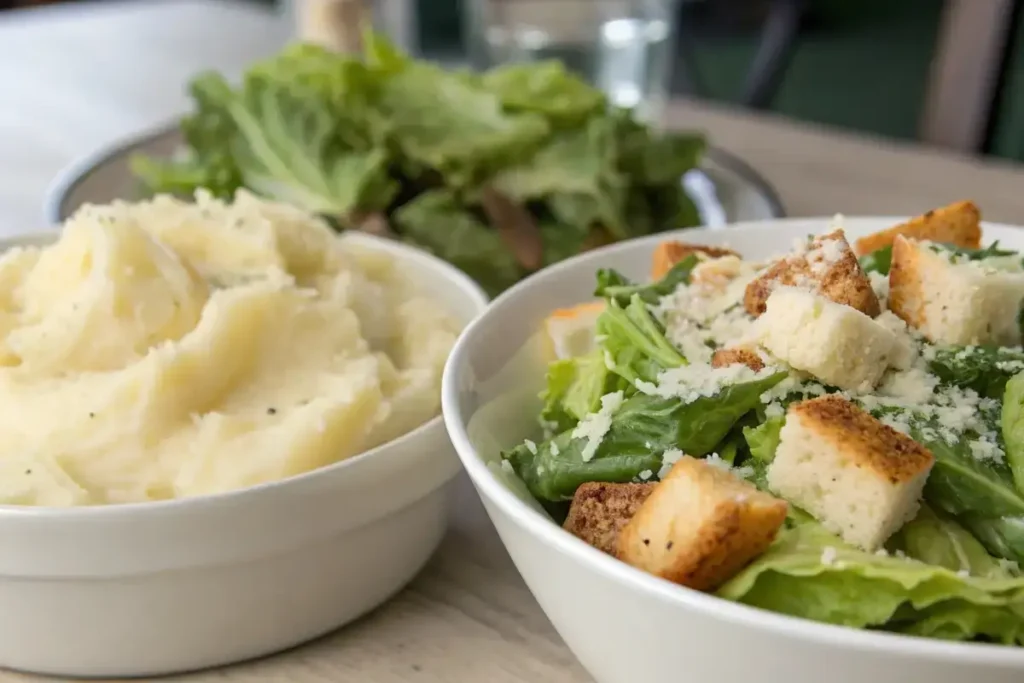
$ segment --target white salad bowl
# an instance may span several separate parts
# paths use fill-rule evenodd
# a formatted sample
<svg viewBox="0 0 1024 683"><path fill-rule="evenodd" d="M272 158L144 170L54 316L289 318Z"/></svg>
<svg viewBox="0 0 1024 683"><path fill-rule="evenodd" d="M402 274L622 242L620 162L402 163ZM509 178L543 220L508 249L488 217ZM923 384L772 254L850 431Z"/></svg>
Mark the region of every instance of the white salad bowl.
<svg viewBox="0 0 1024 683"><path fill-rule="evenodd" d="M0 506L0 667L64 676L153 676L236 662L288 648L340 627L382 603L411 580L437 548L449 517L447 486L460 469L440 416L404 436L345 461L292 478L228 493L162 502L62 509ZM486 308L487 298L474 282L441 260L394 242L360 235L343 237L389 253L420 289L465 324ZM0 250L18 244L47 242L56 235L37 235L0 243Z"/></svg>
<svg viewBox="0 0 1024 683"><path fill-rule="evenodd" d="M536 419L548 353L537 330L551 310L593 299L596 269L611 266L637 281L646 281L654 246L671 235L658 235L614 245L564 262L532 276L502 295L462 334L447 364L442 389L443 413L452 440L506 548L538 602L574 654L599 683L718 683L767 680L791 683L904 683L908 681L1014 683L1024 680L1024 648L948 642L820 624L753 608L675 585L635 569L595 549L561 529L529 495L522 483L499 467L499 451L537 436ZM724 231L688 230L675 236L686 241L731 246L749 258L765 258L788 251L794 240L825 231L827 219L800 219L741 224ZM1003 246L1024 251L1024 229L985 224L985 243L998 239ZM846 218L844 224L848 236L855 237L892 226L899 218Z"/></svg>

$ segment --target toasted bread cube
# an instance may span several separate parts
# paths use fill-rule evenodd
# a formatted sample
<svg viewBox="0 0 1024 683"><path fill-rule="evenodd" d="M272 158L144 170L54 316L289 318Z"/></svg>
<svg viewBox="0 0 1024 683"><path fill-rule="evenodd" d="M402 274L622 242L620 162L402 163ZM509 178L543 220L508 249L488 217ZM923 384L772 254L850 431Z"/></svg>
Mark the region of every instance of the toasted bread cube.
<svg viewBox="0 0 1024 683"><path fill-rule="evenodd" d="M764 313L767 301L774 289L779 286L795 286L817 293L832 301L849 306L873 318L880 313L880 305L870 280L849 245L841 228L813 239L805 251L778 260L763 273L749 283L745 292L744 305L750 316L757 317Z"/></svg>
<svg viewBox="0 0 1024 683"><path fill-rule="evenodd" d="M816 517L822 525L851 544L871 553L881 547L892 534L917 514L924 485L934 463L934 457L929 450L909 437L884 424L843 397L833 394L792 404L789 408L775 457L767 472L767 482L771 490Z"/></svg>
<svg viewBox="0 0 1024 683"><path fill-rule="evenodd" d="M596 346L596 325L597 319L605 309L605 301L599 300L553 311L544 321L544 327L555 358L563 359L586 354Z"/></svg>
<svg viewBox="0 0 1024 683"><path fill-rule="evenodd" d="M867 391L876 386L887 368L898 354L896 333L859 311L808 291L792 287L779 287L769 297L765 313L758 319L753 331L754 337L767 351L796 369L807 372L826 384L847 390Z"/></svg>
<svg viewBox="0 0 1024 683"><path fill-rule="evenodd" d="M954 245L959 247L975 249L980 246L982 233L980 224L981 216L978 207L970 201L960 201L945 207L928 212L907 222L859 239L855 243L857 255L865 255L894 244L895 238L900 235L911 238Z"/></svg>
<svg viewBox="0 0 1024 683"><path fill-rule="evenodd" d="M691 457L683 457L673 467L622 531L619 541L619 558L631 565L665 579L702 591L713 590L732 577L768 548L787 515L787 504L722 469Z"/></svg>
<svg viewBox="0 0 1024 683"><path fill-rule="evenodd" d="M746 366L757 373L764 368L765 364L763 360L756 350L748 347L733 347L731 348L719 349L714 352L711 363L713 368L719 368L726 367L730 365L741 364Z"/></svg>
<svg viewBox="0 0 1024 683"><path fill-rule="evenodd" d="M659 244L655 249L652 256L651 279L655 281L659 280L667 274L671 268L688 256L695 253L702 254L712 258L718 258L726 256L739 256L736 252L727 248L685 243L677 241L666 241Z"/></svg>
<svg viewBox="0 0 1024 683"><path fill-rule="evenodd" d="M655 484L589 482L581 485L575 493L563 528L587 543L602 551L613 555L617 554L619 534L623 528L653 491Z"/></svg>
<svg viewBox="0 0 1024 683"><path fill-rule="evenodd" d="M933 244L909 239L899 236L894 243L890 279L889 308L900 318L934 343L957 345L1016 345L1021 343L1021 335L1016 315L1024 299L1024 273L998 271L986 266L984 261L952 263L947 252L937 251Z"/></svg>

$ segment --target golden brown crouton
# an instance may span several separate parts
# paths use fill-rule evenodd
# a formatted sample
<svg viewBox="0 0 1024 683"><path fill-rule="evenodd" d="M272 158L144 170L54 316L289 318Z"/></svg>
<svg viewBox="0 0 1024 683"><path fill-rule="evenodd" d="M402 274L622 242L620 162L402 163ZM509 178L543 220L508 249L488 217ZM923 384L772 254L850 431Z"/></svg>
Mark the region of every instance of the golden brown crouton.
<svg viewBox="0 0 1024 683"><path fill-rule="evenodd" d="M848 243L843 230L839 229L828 234L817 237L811 241L806 251L788 256L777 261L748 285L744 297L744 306L751 316L758 317L764 312L768 298L776 286L794 286L809 289L837 303L850 306L871 317L876 317L880 312L880 304L868 278Z"/></svg>
<svg viewBox="0 0 1024 683"><path fill-rule="evenodd" d="M665 276L671 268L688 256L694 253L700 253L712 258L720 258L726 256L740 256L732 249L711 246L692 244L675 241L667 241L659 244L654 250L652 258L651 279L656 282Z"/></svg>
<svg viewBox="0 0 1024 683"><path fill-rule="evenodd" d="M850 462L881 475L892 483L900 483L916 477L930 468L934 460L930 451L918 442L878 420L850 401L835 393L795 403L786 414L797 418L825 442L843 451Z"/></svg>
<svg viewBox="0 0 1024 683"><path fill-rule="evenodd" d="M864 255L893 244L896 236L901 235L921 240L925 240L955 245L959 247L976 249L980 247L982 232L980 224L981 216L978 207L971 201L960 201L939 209L930 211L907 222L856 240L856 251L858 255Z"/></svg>
<svg viewBox="0 0 1024 683"><path fill-rule="evenodd" d="M712 591L736 574L770 545L787 514L787 503L758 490L754 486L711 464L689 457L683 457L662 481L623 530L619 539L619 557L630 565L671 581L699 590Z"/></svg>
<svg viewBox="0 0 1024 683"><path fill-rule="evenodd" d="M811 514L827 529L841 536L846 542L871 552L881 547L890 536L917 513L923 488L934 462L933 456L924 446L875 418L845 398L834 394L800 402L789 407L776 454L767 472L767 482L770 489Z"/></svg>
<svg viewBox="0 0 1024 683"><path fill-rule="evenodd" d="M613 555L617 553L617 540L621 530L651 493L655 484L589 482L581 485L575 493L563 528L598 549Z"/></svg>
<svg viewBox="0 0 1024 683"><path fill-rule="evenodd" d="M1013 346L1021 344L1021 333L1016 316L1006 313L1019 310L1024 299L1024 279L1019 273L991 272L968 263L951 263L947 254L937 253L933 245L898 236L894 243L889 279L889 306L893 313L934 343L963 346L976 345Z"/></svg>
<svg viewBox="0 0 1024 683"><path fill-rule="evenodd" d="M926 327L925 298L923 289L924 279L923 275L924 265L921 261L929 256L918 249L918 243L898 234L892 244L893 250L889 276L889 287L888 306L891 311L910 326L919 329Z"/></svg>
<svg viewBox="0 0 1024 683"><path fill-rule="evenodd" d="M719 368L726 367L730 365L739 364L745 365L752 370L756 372L762 370L765 366L764 362L756 351L750 348L742 347L734 347L716 350L713 355L711 364L713 368Z"/></svg>

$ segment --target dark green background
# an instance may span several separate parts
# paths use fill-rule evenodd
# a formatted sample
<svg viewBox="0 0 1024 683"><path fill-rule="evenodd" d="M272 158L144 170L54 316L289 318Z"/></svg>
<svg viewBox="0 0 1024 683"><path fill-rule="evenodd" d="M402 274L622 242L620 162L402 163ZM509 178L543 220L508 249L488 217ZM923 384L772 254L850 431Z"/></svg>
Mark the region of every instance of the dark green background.
<svg viewBox="0 0 1024 683"><path fill-rule="evenodd" d="M809 0L809 19L801 34L795 56L773 104L773 110L800 119L839 126L900 139L915 139L930 61L933 55L943 0ZM696 27L696 68L708 90L702 95L717 100L735 102L758 40L758 26L754 21L735 26ZM1004 87L997 101L986 153L1024 161L1024 49L1024 21L1013 29L1013 44ZM457 54L462 43L459 3L473 0L418 0L421 28L420 43L425 54ZM756 5L759 0L703 0Z"/></svg>

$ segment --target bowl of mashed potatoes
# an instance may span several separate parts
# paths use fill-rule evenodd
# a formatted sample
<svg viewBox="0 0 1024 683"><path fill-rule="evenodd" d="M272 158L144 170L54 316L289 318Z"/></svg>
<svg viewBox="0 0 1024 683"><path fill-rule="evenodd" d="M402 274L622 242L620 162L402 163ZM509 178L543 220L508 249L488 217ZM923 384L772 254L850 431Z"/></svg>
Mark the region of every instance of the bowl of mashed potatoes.
<svg viewBox="0 0 1024 683"><path fill-rule="evenodd" d="M162 196L145 202L83 207L56 232L0 243L0 544L0 666L61 676L150 676L213 666L269 654L331 631L375 607L407 583L435 550L447 526L447 485L460 469L440 419L440 382L444 363L460 329L486 306L486 297L472 281L445 263L413 248L364 235L337 235L319 218L242 192L231 202L199 193L193 203Z"/></svg>

